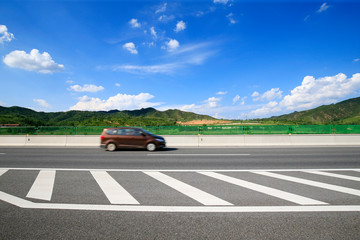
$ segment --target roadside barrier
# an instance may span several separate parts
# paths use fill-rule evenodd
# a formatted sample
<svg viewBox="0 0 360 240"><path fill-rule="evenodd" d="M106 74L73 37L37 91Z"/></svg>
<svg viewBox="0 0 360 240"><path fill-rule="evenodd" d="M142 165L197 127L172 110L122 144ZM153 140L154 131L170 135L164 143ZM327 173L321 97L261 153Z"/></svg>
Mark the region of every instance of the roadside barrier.
<svg viewBox="0 0 360 240"><path fill-rule="evenodd" d="M214 125L208 126L139 126L139 127L159 135L258 135L287 134L289 135L294 134L360 134L360 125L224 125L220 126ZM66 126L43 126L39 127L0 127L0 135L100 135L104 128L109 128L112 126L80 126L76 127Z"/></svg>

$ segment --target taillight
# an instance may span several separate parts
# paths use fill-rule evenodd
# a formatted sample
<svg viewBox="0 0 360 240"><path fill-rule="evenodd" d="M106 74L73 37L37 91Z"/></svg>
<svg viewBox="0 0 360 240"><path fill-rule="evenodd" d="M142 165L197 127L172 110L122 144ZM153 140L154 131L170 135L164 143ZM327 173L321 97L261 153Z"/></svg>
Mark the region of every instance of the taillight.
<svg viewBox="0 0 360 240"><path fill-rule="evenodd" d="M102 136L100 137L102 141L105 137L103 136Z"/></svg>

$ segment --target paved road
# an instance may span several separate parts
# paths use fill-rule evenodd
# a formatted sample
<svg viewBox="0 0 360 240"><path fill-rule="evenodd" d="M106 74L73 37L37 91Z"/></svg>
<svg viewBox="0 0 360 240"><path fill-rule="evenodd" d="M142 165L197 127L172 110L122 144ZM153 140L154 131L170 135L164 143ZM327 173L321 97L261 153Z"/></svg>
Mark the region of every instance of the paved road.
<svg viewBox="0 0 360 240"><path fill-rule="evenodd" d="M172 149L151 153L144 151L119 151L111 153L98 149L24 148L0 148L0 239L117 239L302 239L360 239L360 148L341 148L249 148L201 149Z"/></svg>

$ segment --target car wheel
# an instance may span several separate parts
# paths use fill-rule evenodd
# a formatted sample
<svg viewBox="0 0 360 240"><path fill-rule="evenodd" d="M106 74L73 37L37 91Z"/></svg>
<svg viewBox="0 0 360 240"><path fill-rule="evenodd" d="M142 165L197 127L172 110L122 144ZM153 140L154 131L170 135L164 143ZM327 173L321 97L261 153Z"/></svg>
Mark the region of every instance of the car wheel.
<svg viewBox="0 0 360 240"><path fill-rule="evenodd" d="M156 149L156 145L153 143L149 143L149 145L148 143L146 147L148 151L154 151Z"/></svg>
<svg viewBox="0 0 360 240"><path fill-rule="evenodd" d="M106 147L108 151L115 151L116 149L116 145L113 143L109 143L109 145L108 143Z"/></svg>

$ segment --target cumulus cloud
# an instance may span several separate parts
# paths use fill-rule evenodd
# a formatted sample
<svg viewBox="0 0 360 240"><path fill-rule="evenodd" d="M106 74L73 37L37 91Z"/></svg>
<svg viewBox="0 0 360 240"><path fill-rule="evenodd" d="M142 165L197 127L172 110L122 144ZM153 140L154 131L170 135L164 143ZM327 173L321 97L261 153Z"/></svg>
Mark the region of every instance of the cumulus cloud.
<svg viewBox="0 0 360 240"><path fill-rule="evenodd" d="M283 113L291 111L300 111L314 108L323 105L335 103L341 101L341 100L359 92L360 88L360 73L356 73L349 79L344 73L340 73L334 76L329 76L316 79L312 76L305 76L300 86L295 88L279 102L273 101L270 102L260 108L250 112L249 116L256 117L264 117L278 113ZM261 98L264 95L256 94L252 94ZM278 93L282 91L276 90L272 92ZM267 99L275 99L271 97Z"/></svg>
<svg viewBox="0 0 360 240"><path fill-rule="evenodd" d="M180 47L180 46L179 42L175 39L170 39L169 41L164 44L166 44L166 48L169 52L173 52L174 51L178 48Z"/></svg>
<svg viewBox="0 0 360 240"><path fill-rule="evenodd" d="M245 100L247 97L246 96L242 98L238 95L236 95L233 99L233 105L240 101L241 102L238 104L243 105L245 104Z"/></svg>
<svg viewBox="0 0 360 240"><path fill-rule="evenodd" d="M47 108L51 108L51 105L46 102L46 100L42 99L33 99L33 101L37 103L40 107Z"/></svg>
<svg viewBox="0 0 360 240"><path fill-rule="evenodd" d="M14 35L12 33L8 32L8 30L6 26L4 25L0 25L0 44L3 44L5 42L9 42L13 40L14 39Z"/></svg>
<svg viewBox="0 0 360 240"><path fill-rule="evenodd" d="M134 18L130 20L129 23L132 28L140 28L141 26L141 25L138 21L138 19L134 19Z"/></svg>
<svg viewBox="0 0 360 240"><path fill-rule="evenodd" d="M330 6L326 3L323 3L319 9L316 11L319 13L326 11Z"/></svg>
<svg viewBox="0 0 360 240"><path fill-rule="evenodd" d="M87 92L96 93L96 92L104 90L104 87L100 86L98 86L91 84L85 84L84 86L76 85L74 85L70 86L70 90L77 92Z"/></svg>
<svg viewBox="0 0 360 240"><path fill-rule="evenodd" d="M268 103L260 108L250 112L249 116L253 118L256 117L265 117L281 111L281 107L280 107L278 102L274 101L272 101Z"/></svg>
<svg viewBox="0 0 360 240"><path fill-rule="evenodd" d="M100 110L106 111L114 109L122 110L127 109L125 110L130 110L142 108L153 107L161 104L159 103L149 102L150 99L154 98L154 96L148 93L141 93L137 95L120 94L120 93L107 99L94 98L86 96L81 97L75 105L70 108L70 110L83 110L98 111L102 111Z"/></svg>
<svg viewBox="0 0 360 240"><path fill-rule="evenodd" d="M281 92L279 88L272 88L271 90L267 91L263 94L261 94L255 91L252 95L254 101L257 101L262 100L260 101L266 100L270 101L277 98L281 98L282 96L282 90Z"/></svg>
<svg viewBox="0 0 360 240"><path fill-rule="evenodd" d="M28 54L24 51L17 50L12 52L5 56L3 60L5 64L10 67L23 69L29 71L33 71L46 74L50 74L57 71L64 71L64 65L55 63L49 53L45 52L41 54L38 49L34 49Z"/></svg>
<svg viewBox="0 0 360 240"><path fill-rule="evenodd" d="M125 49L131 53L134 54L138 54L138 52L136 48L134 43L132 42L130 42L123 45L124 50Z"/></svg>
<svg viewBox="0 0 360 240"><path fill-rule="evenodd" d="M360 73L356 73L349 79L344 73L340 73L334 76L329 76L316 79L312 76L306 76L303 80L301 85L293 89L290 94L285 96L281 103L282 106L289 110L302 110L311 108L319 106L325 104L329 104L334 103L347 96L354 93L360 89Z"/></svg>
<svg viewBox="0 0 360 240"><path fill-rule="evenodd" d="M185 22L181 20L182 21L178 21L174 30L175 32L179 32L185 30L186 28L186 24Z"/></svg>
<svg viewBox="0 0 360 240"><path fill-rule="evenodd" d="M211 97L209 98L203 102L206 103L207 103L209 107L214 108L219 106L218 104L221 100L221 98Z"/></svg>

